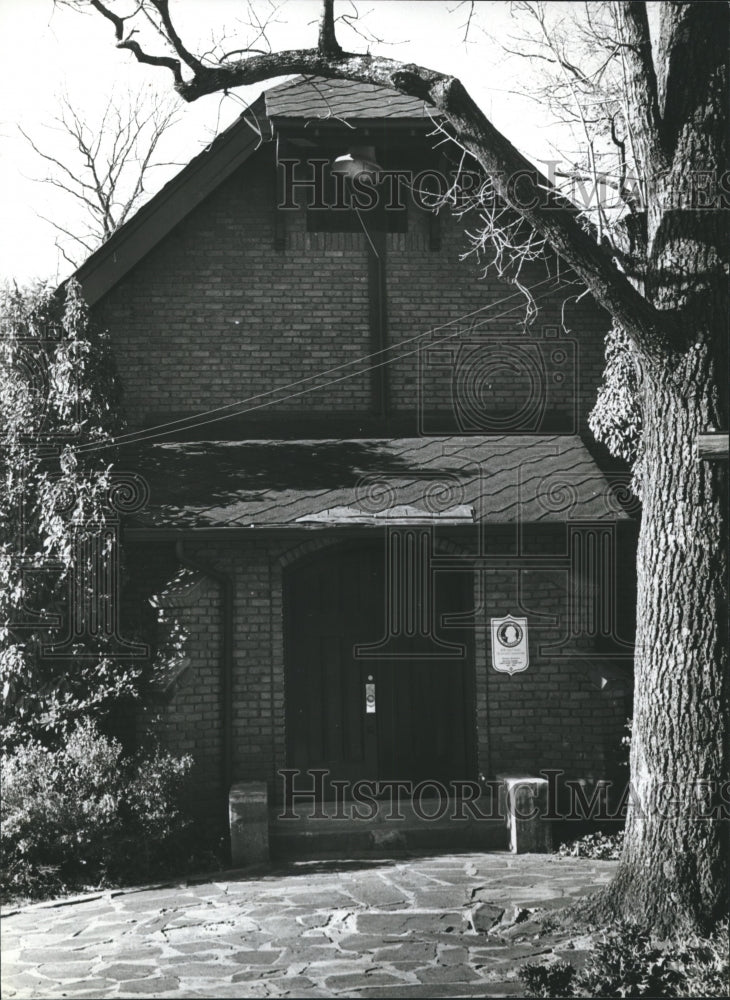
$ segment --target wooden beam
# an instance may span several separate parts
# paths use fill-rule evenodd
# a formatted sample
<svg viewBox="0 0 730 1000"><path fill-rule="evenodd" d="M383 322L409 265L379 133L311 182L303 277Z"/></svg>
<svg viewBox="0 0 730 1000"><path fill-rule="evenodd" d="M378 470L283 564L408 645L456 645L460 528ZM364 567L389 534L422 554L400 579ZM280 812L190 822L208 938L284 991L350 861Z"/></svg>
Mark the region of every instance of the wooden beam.
<svg viewBox="0 0 730 1000"><path fill-rule="evenodd" d="M372 409L375 414L382 418L387 417L390 409L389 388L389 369L384 352L388 345L388 320L386 254L387 240L383 221L380 226L374 225L367 227L365 234L367 248L370 344L370 352L375 355L370 374ZM363 212L361 218L366 226L369 213Z"/></svg>
<svg viewBox="0 0 730 1000"><path fill-rule="evenodd" d="M434 251L440 251L442 247L442 233L441 218L440 214L432 211L429 217L429 250Z"/></svg>
<svg viewBox="0 0 730 1000"><path fill-rule="evenodd" d="M728 432L714 432L699 433L697 443L697 454L698 460L727 460L729 445Z"/></svg>
<svg viewBox="0 0 730 1000"><path fill-rule="evenodd" d="M441 212L431 211L429 219L429 250L434 251L440 251L442 247L442 219ZM437 157L436 168L443 178L449 176L450 163L445 155L442 153ZM441 206L442 210L446 212L446 206Z"/></svg>
<svg viewBox="0 0 730 1000"><path fill-rule="evenodd" d="M288 214L286 210L281 208L284 203L285 196L284 183L284 171L280 163L280 137L277 135L276 144L275 164L274 205L274 249L278 252L286 251L287 244L287 222Z"/></svg>

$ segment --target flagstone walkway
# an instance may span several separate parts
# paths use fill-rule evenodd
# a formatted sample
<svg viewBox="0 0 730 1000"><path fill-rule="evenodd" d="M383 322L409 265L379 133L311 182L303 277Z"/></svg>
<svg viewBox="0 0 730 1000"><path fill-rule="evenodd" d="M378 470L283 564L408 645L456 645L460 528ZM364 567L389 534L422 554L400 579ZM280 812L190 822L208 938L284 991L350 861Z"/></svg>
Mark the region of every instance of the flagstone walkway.
<svg viewBox="0 0 730 1000"><path fill-rule="evenodd" d="M4 915L2 922L2 998L111 997L195 998L296 997L490 997L523 995L516 970L525 960L540 961L548 955L578 956L583 942L549 934L537 937L536 912L557 908L604 885L613 875L615 862L496 852L396 859L292 863L178 885L103 893L73 901L38 905Z"/></svg>

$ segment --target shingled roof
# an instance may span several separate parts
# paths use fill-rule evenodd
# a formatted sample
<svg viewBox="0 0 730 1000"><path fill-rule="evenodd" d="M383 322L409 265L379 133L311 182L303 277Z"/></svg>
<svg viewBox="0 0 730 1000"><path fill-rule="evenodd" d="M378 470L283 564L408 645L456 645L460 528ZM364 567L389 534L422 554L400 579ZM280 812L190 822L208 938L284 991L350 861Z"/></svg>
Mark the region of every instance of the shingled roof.
<svg viewBox="0 0 730 1000"><path fill-rule="evenodd" d="M338 440L277 440L170 442L148 445L134 465L150 484L150 504L136 516L138 528L289 528L406 523L491 524L626 520L607 480L577 436L535 436L452 437Z"/></svg>
<svg viewBox="0 0 730 1000"><path fill-rule="evenodd" d="M422 120L427 117L423 103L383 87L344 81L297 77L267 90L209 145L166 184L77 269L75 276L81 283L87 303L93 306L134 266L199 204L249 159L262 143L270 140L278 123L291 122L361 120Z"/></svg>
<svg viewBox="0 0 730 1000"><path fill-rule="evenodd" d="M347 120L368 119L423 119L429 117L424 102L386 87L345 80L316 77L306 78L299 77L268 89L264 94L267 114L270 118L293 118L297 119L336 118Z"/></svg>

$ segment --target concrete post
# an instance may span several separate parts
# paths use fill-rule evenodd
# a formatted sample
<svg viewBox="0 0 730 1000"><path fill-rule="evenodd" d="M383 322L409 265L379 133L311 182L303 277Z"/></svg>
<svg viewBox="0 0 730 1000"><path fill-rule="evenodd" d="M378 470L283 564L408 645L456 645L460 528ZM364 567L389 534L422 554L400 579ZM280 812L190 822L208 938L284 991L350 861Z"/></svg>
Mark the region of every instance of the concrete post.
<svg viewBox="0 0 730 1000"><path fill-rule="evenodd" d="M502 778L504 788L503 803L504 813L510 836L510 850L514 853L549 853L552 849L552 838L550 822L543 817L547 811L548 799L548 780L543 778L506 776Z"/></svg>
<svg viewBox="0 0 730 1000"><path fill-rule="evenodd" d="M265 782L240 782L231 786L229 797L229 819L231 850L231 859L233 867L242 867L268 861L269 857L268 804L267 786Z"/></svg>

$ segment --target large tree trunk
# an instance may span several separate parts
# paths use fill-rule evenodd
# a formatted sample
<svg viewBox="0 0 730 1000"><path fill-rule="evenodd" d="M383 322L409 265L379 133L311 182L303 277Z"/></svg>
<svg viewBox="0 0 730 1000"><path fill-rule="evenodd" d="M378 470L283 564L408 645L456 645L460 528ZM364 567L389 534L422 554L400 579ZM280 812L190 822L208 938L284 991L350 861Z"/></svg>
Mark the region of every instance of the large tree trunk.
<svg viewBox="0 0 730 1000"><path fill-rule="evenodd" d="M707 350L690 349L682 360L648 380L645 396L645 437L643 517L638 549L638 602L634 716L631 755L631 795L623 859L607 899L612 911L659 930L700 929L720 917L727 908L728 803L720 800L727 773L727 681L725 652L727 639L726 469L717 463L698 462L694 448L698 430L712 422L712 397Z"/></svg>
<svg viewBox="0 0 730 1000"><path fill-rule="evenodd" d="M654 356L636 355L641 373L644 434L641 476L643 511L637 558L638 590L634 713L631 756L632 799L627 822L625 849L617 878L606 897L615 912L662 930L702 929L727 912L729 799L728 789L727 572L728 462L699 461L695 445L700 431L728 428L727 373L729 211L718 196L718 181L727 164L728 97L727 92L728 13L726 4L664 4L662 10L656 85L650 64L643 67L648 84L638 98L646 116L645 133L658 121L654 133L643 141L647 187L647 257L644 270L644 293L656 307L678 318L675 329ZM637 17L638 5L624 5L626 17Z"/></svg>

